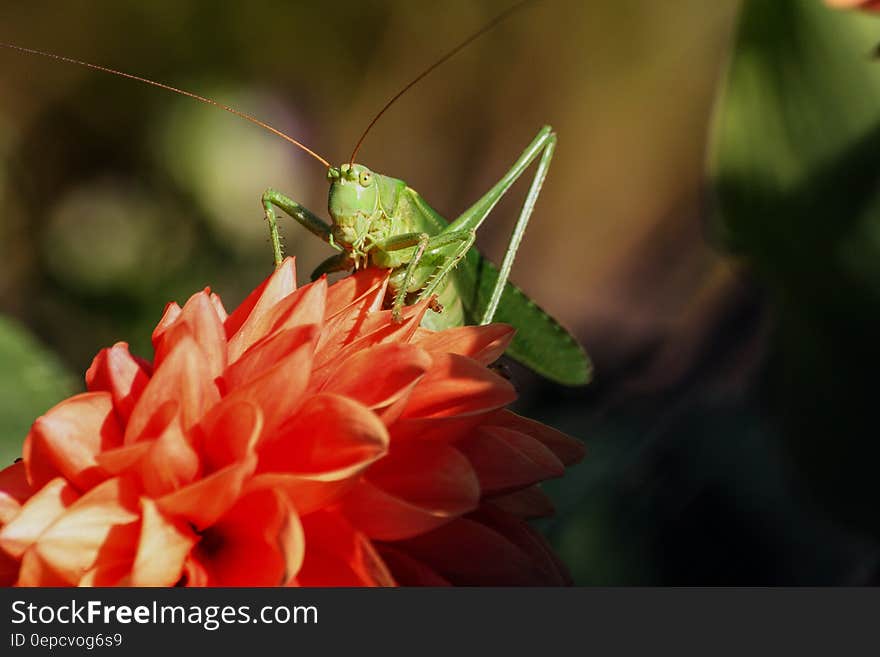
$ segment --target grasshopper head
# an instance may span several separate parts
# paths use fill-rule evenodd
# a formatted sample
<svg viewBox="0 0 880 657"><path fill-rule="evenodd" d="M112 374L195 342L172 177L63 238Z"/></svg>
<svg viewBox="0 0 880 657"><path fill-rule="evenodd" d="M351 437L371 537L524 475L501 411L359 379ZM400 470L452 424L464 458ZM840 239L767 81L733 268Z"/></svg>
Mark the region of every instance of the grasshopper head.
<svg viewBox="0 0 880 657"><path fill-rule="evenodd" d="M340 246L351 251L356 256L364 256L369 247L366 243L368 237L376 238L372 224L377 215L379 204L379 190L376 180L378 176L361 164L344 164L339 167L331 167L328 171L328 178L330 182L329 199L329 212L332 219L333 240Z"/></svg>

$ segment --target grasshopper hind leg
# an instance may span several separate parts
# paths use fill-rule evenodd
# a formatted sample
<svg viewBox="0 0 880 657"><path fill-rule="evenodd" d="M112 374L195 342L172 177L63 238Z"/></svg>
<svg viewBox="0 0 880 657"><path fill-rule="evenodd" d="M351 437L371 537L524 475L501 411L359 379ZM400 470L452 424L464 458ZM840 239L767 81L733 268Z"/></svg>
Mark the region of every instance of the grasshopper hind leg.
<svg viewBox="0 0 880 657"><path fill-rule="evenodd" d="M480 322L481 326L490 323L493 319L509 276L517 252L549 169L556 143L555 133L549 132L533 179L508 244L497 281Z"/></svg>
<svg viewBox="0 0 880 657"><path fill-rule="evenodd" d="M535 174L511 236L498 276L480 320L480 324L487 324L491 322L496 312L508 279L513 262L549 169L557 139L556 135L550 126L544 126L506 174L483 196L447 227L450 232L463 229L478 229L497 203L533 162L540 157Z"/></svg>

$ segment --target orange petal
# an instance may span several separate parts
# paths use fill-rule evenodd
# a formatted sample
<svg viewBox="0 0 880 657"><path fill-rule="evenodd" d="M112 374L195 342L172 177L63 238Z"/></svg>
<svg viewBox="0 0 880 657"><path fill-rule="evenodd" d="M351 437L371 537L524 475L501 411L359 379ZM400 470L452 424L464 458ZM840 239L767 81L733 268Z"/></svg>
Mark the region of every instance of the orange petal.
<svg viewBox="0 0 880 657"><path fill-rule="evenodd" d="M135 405L149 380L149 375L137 360L130 353L128 343L118 341L113 347L102 349L94 359L86 374L87 387L89 391L106 391L111 393L114 407L123 423L128 420Z"/></svg>
<svg viewBox="0 0 880 657"><path fill-rule="evenodd" d="M386 452L388 443L388 432L375 415L365 407L357 402L331 393L320 393L307 399L296 415L287 422L272 436L265 439L258 447L260 459L259 472L323 473L370 463Z"/></svg>
<svg viewBox="0 0 880 657"><path fill-rule="evenodd" d="M36 542L42 533L71 505L78 499L78 492L67 482L60 477L48 483L27 500L17 515L0 530L0 548L15 558L21 558L25 551Z"/></svg>
<svg viewBox="0 0 880 657"><path fill-rule="evenodd" d="M20 564L19 560L8 555L0 548L0 587L10 587L14 585L19 577Z"/></svg>
<svg viewBox="0 0 880 657"><path fill-rule="evenodd" d="M34 491L27 480L24 461L19 461L0 471L0 527L9 522L20 510L23 503L30 498Z"/></svg>
<svg viewBox="0 0 880 657"><path fill-rule="evenodd" d="M354 399L372 409L386 408L409 394L413 387L432 364L431 357L422 349L413 345L396 343L387 343L374 346L353 354L341 362L329 376L321 389Z"/></svg>
<svg viewBox="0 0 880 657"><path fill-rule="evenodd" d="M76 395L60 403L36 420L25 442L23 451L29 479L36 489L60 474L83 492L108 477L96 462L96 455L106 449L110 449L121 444L121 431L113 406L111 394L107 392L95 392Z"/></svg>
<svg viewBox="0 0 880 657"><path fill-rule="evenodd" d="M528 435L541 442L557 456L561 462L568 466L576 463L582 460L586 453L586 446L581 442L564 433L537 421L517 415L511 411L505 409L496 414L486 425L492 425L506 427Z"/></svg>
<svg viewBox="0 0 880 657"><path fill-rule="evenodd" d="M114 526L101 546L93 566L84 573L77 583L78 586L106 587L111 586L131 586L131 571L138 539L140 535L142 522L138 521Z"/></svg>
<svg viewBox="0 0 880 657"><path fill-rule="evenodd" d="M70 586L76 583L67 579L52 569L32 547L23 555L20 566L16 586L23 587L63 587Z"/></svg>
<svg viewBox="0 0 880 657"><path fill-rule="evenodd" d="M220 586L278 586L288 581L301 567L305 547L302 528L298 516L282 495L269 489L253 492L243 497L213 526L207 530L196 548L197 558L209 575L212 584Z"/></svg>
<svg viewBox="0 0 880 657"><path fill-rule="evenodd" d="M135 490L131 482L123 478L115 478L106 481L81 497L67 508L39 537L34 548L45 563L54 571L73 583L78 582L99 560L110 565L133 559L140 519L137 510L137 500Z"/></svg>
<svg viewBox="0 0 880 657"><path fill-rule="evenodd" d="M482 326L466 326L451 328L436 332L421 328L416 333L412 341L432 353L453 353L472 358L485 365L492 363L503 354L513 337L516 330L511 326L504 324L489 324Z"/></svg>
<svg viewBox="0 0 880 657"><path fill-rule="evenodd" d="M148 496L157 497L177 489L191 482L197 476L199 469L199 458L184 434L176 417L166 428L159 438L150 442L150 448L144 455L139 468L144 491Z"/></svg>
<svg viewBox="0 0 880 657"><path fill-rule="evenodd" d="M166 429L172 421L180 422L180 402L176 399L168 399L158 403L149 417L146 423L135 438L135 442L128 442L123 445L127 447L140 442L150 442L158 438Z"/></svg>
<svg viewBox="0 0 880 657"><path fill-rule="evenodd" d="M466 456L476 471L482 490L488 493L508 491L526 487L544 480L561 476L565 473L565 466L550 449L536 439L523 433L504 427L483 426L470 437L456 444L457 448Z"/></svg>
<svg viewBox="0 0 880 657"><path fill-rule="evenodd" d="M101 467L111 476L117 476L128 472L136 467L150 449L153 441L142 441L133 444L106 451L101 453L96 456L96 460Z"/></svg>
<svg viewBox="0 0 880 657"><path fill-rule="evenodd" d="M152 342L155 347L160 342L161 338L165 331L175 323L181 312L180 306L175 302L169 302L166 306L162 317L152 333Z"/></svg>
<svg viewBox="0 0 880 657"><path fill-rule="evenodd" d="M448 417L435 417L404 419L398 419L389 428L392 443L396 444L408 441L416 440L425 442L436 441L453 444L469 436L474 430L494 417L495 411L487 411L482 413Z"/></svg>
<svg viewBox="0 0 880 657"><path fill-rule="evenodd" d="M372 267L358 271L341 279L328 288L326 304L326 318L329 319L339 314L349 314L353 306L367 299L366 309L377 310L381 307L384 297L390 270Z"/></svg>
<svg viewBox="0 0 880 657"><path fill-rule="evenodd" d="M298 350L305 348L314 352L314 345L317 335L317 325L305 325L276 332L257 342L248 349L239 359L229 366L223 376L223 381L226 390L232 391L249 383L275 366L283 359Z"/></svg>
<svg viewBox="0 0 880 657"><path fill-rule="evenodd" d="M140 535L136 553L131 571L130 586L172 586L180 580L186 558L198 540L198 536L183 522L172 520L160 512L153 501L147 498L141 498L142 520Z"/></svg>
<svg viewBox="0 0 880 657"><path fill-rule="evenodd" d="M205 587L210 586L209 576L203 565L191 553L184 563L183 571L178 585L186 587Z"/></svg>
<svg viewBox="0 0 880 657"><path fill-rule="evenodd" d="M331 355L358 336L362 325L371 314L377 311L381 304L381 298L377 303L376 298L371 294L359 299L340 311L326 317L322 329L317 350ZM335 284L328 293L332 293Z"/></svg>
<svg viewBox="0 0 880 657"><path fill-rule="evenodd" d="M323 320L326 284L322 281L301 288L292 293L263 315L259 327L255 326L251 337L253 341L233 363L224 376L230 389L243 384L252 379L295 348L308 343L313 351L317 336L317 328ZM238 346L231 343L231 348L237 350Z"/></svg>
<svg viewBox="0 0 880 657"><path fill-rule="evenodd" d="M256 460L253 455L248 455L243 461L221 469L208 476L158 499L157 506L162 512L173 518L181 518L190 522L200 531L211 525L233 505L241 492L245 480L253 471Z"/></svg>
<svg viewBox="0 0 880 657"><path fill-rule="evenodd" d="M204 355L208 370L212 379L220 375L225 370L227 359L225 330L212 302L209 288L191 296L184 306L176 321L154 341L155 350L154 369L160 367L165 359L173 350L179 340L191 336Z"/></svg>
<svg viewBox="0 0 880 657"><path fill-rule="evenodd" d="M223 404L229 404L245 402L258 406L261 410L263 419L263 434L270 434L281 424L297 412L302 396L308 385L313 354L311 344L305 342L255 379L243 386L235 389L223 400Z"/></svg>
<svg viewBox="0 0 880 657"><path fill-rule="evenodd" d="M427 300L417 305L404 308L403 322L395 323L391 322L391 311L381 311L368 314L354 326L347 327L345 332L328 339L325 334L325 340L320 343L316 352L312 375L315 385L321 385L336 365L353 354L377 344L394 342L407 343L415 332L427 307Z"/></svg>
<svg viewBox="0 0 880 657"><path fill-rule="evenodd" d="M191 335L182 335L177 341L173 348L162 363L156 370L134 410L126 428L124 440L125 444L129 444L141 438L144 431L154 416L166 402L174 401L179 404L179 417L184 431L188 431L204 414L206 410L215 404L219 399L219 393L205 356Z"/></svg>
<svg viewBox="0 0 880 657"><path fill-rule="evenodd" d="M318 512L303 518L303 528L306 539L305 559L296 579L298 585L331 587L342 586L395 586L394 581L386 566L370 541L336 513L329 512Z"/></svg>
<svg viewBox="0 0 880 657"><path fill-rule="evenodd" d="M353 524L371 538L381 540L398 540L424 533L475 509L479 502L480 490L476 475L467 460L453 448L441 443L418 442L395 445L389 454L371 467L366 476L340 503L341 510Z"/></svg>
<svg viewBox="0 0 880 657"><path fill-rule="evenodd" d="M483 412L503 407L516 399L516 393L511 384L472 359L454 354L433 354L433 366L415 388L403 413L402 418L427 417L451 417Z"/></svg>
<svg viewBox="0 0 880 657"><path fill-rule="evenodd" d="M252 402L231 400L227 399L216 405L200 425L200 429L204 437L202 443L202 451L207 472L211 472L243 460L255 447L263 428L263 418L261 408Z"/></svg>
<svg viewBox="0 0 880 657"><path fill-rule="evenodd" d="M357 326L357 330L349 336L349 345L356 343L362 348L370 345L393 341L402 342L410 342L418 329L429 304L428 299L417 304L404 307L401 315L402 319L399 323L392 321L392 310L382 310L369 312Z"/></svg>
<svg viewBox="0 0 880 657"><path fill-rule="evenodd" d="M295 257L287 257L267 278L263 280L229 316L225 324L227 339L235 334L247 320L261 301L269 306L273 305L296 289Z"/></svg>
<svg viewBox="0 0 880 657"><path fill-rule="evenodd" d="M342 493L363 470L386 453L388 444L388 434L386 428L374 413L355 401L334 394L322 393L307 399L295 417L281 427L258 446L259 462L258 475L253 485L261 487L269 485L283 488L299 512L305 514L328 503Z"/></svg>
<svg viewBox="0 0 880 657"><path fill-rule="evenodd" d="M357 476L362 469L349 468L323 473L296 474L268 472L255 475L248 481L245 490L249 492L269 489L279 491L294 505L301 514L307 514L329 506L351 489L358 481Z"/></svg>
<svg viewBox="0 0 880 657"><path fill-rule="evenodd" d="M228 348L229 362L234 362L248 347L266 334L267 327L267 318L278 303L296 290L295 260L289 257L258 287L244 301L227 319L225 329L228 340Z"/></svg>
<svg viewBox="0 0 880 657"><path fill-rule="evenodd" d="M322 277L318 280L297 290L282 300L267 314L265 335L279 331L302 327L308 325L321 325L324 319L326 302L327 288L326 278Z"/></svg>
<svg viewBox="0 0 880 657"><path fill-rule="evenodd" d="M215 293L210 293L210 299L215 311L222 324L224 324L224 335L225 333L225 323L228 318L228 315L220 297Z"/></svg>
<svg viewBox="0 0 880 657"><path fill-rule="evenodd" d="M109 562L101 559L96 566L86 571L77 583L77 587L98 587L131 586L130 581L131 559L129 555L125 555L124 559L117 561ZM130 529L132 541L136 538L137 527L135 526Z"/></svg>

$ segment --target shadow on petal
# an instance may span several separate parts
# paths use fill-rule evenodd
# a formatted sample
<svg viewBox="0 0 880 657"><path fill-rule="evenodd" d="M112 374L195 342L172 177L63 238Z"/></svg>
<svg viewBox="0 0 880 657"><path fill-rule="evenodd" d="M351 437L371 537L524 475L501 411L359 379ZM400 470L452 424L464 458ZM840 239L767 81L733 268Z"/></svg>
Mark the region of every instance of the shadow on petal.
<svg viewBox="0 0 880 657"><path fill-rule="evenodd" d="M405 541L397 542L391 545L425 564L455 585L498 586L556 586L569 584L567 573L544 539L524 522L496 508L484 506L479 511L446 524L431 532Z"/></svg>
<svg viewBox="0 0 880 657"><path fill-rule="evenodd" d="M422 534L475 509L479 503L480 489L476 475L467 460L455 449L443 443L420 442L395 445L389 454L370 468L365 477L340 503L340 508L353 525L372 538L380 540L398 540Z"/></svg>
<svg viewBox="0 0 880 657"><path fill-rule="evenodd" d="M336 513L318 512L302 518L306 549L302 567L297 575L295 583L301 586L346 587L396 586L396 584L387 567L369 540Z"/></svg>
<svg viewBox="0 0 880 657"><path fill-rule="evenodd" d="M526 434L506 427L490 426L482 426L468 438L455 445L466 456L476 471L482 490L488 493L496 493L523 488L544 480L561 476L565 473L565 466L554 453L540 441Z"/></svg>
<svg viewBox="0 0 880 657"><path fill-rule="evenodd" d="M506 427L531 436L542 443L555 454L560 461L567 466L580 462L588 452L584 443L540 422L523 417L505 409L497 414L491 421L487 421L486 425Z"/></svg>
<svg viewBox="0 0 880 657"><path fill-rule="evenodd" d="M194 551L194 557L208 575L208 582L218 586L277 586L285 583L300 570L305 549L302 529L297 514L281 494L269 489L247 493L216 523L205 531Z"/></svg>
<svg viewBox="0 0 880 657"><path fill-rule="evenodd" d="M489 496L486 502L505 512L522 519L530 519L551 516L555 511L553 503L547 494L537 484L527 488L510 493Z"/></svg>
<svg viewBox="0 0 880 657"><path fill-rule="evenodd" d="M221 469L191 484L157 499L157 508L170 517L184 519L193 525L200 531L211 525L229 509L237 500L243 488L246 478L251 475L256 464L256 457L250 453L243 461Z"/></svg>

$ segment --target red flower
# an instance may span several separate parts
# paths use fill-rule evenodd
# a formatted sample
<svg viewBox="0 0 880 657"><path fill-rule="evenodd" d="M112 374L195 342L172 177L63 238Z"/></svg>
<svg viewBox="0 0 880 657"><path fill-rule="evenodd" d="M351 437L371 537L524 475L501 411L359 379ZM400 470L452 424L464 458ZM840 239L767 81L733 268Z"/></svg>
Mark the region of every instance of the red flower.
<svg viewBox="0 0 880 657"><path fill-rule="evenodd" d="M274 585L563 584L566 573L542 538L522 520L553 510L536 483L557 475L584 454L580 442L503 408L517 396L509 383L486 367L504 351L513 330L500 324L432 332L418 327L426 304L407 308L403 323L391 323L389 311L380 310L388 273L368 269L328 287L325 278L296 290L293 259L289 259L228 316L218 297L207 290L193 295L183 308L170 303L154 333L155 360L151 364L131 355L125 342L100 351L86 374L87 392L67 399L37 419L25 441L22 460L0 473L0 582L22 585Z"/></svg>

